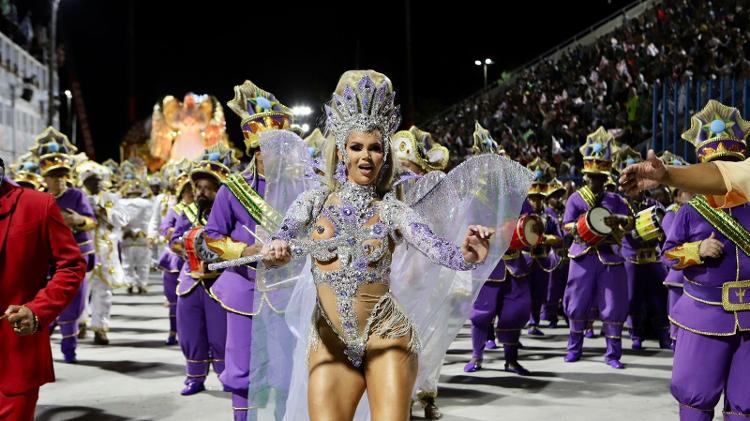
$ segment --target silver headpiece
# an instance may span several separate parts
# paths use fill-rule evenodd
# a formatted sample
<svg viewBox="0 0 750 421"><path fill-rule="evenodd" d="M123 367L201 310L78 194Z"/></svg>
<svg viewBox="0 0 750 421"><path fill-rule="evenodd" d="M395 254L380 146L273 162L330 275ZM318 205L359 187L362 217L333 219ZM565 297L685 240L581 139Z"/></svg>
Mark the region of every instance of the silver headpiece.
<svg viewBox="0 0 750 421"><path fill-rule="evenodd" d="M334 135L337 147L346 161L348 160L345 151L346 140L353 131L366 132L377 130L381 133L385 158L387 158L390 147L390 137L397 129L400 123L400 107L394 104L395 93L389 91L389 84L383 83L377 87L371 78L365 74L354 87L348 85L344 88L342 95L334 94L330 105L325 106L327 130Z"/></svg>

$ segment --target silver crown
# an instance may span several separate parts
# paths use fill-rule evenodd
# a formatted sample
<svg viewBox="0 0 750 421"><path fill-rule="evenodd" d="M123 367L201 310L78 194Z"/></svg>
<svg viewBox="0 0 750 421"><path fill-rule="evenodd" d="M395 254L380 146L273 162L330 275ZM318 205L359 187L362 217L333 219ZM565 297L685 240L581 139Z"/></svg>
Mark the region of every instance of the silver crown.
<svg viewBox="0 0 750 421"><path fill-rule="evenodd" d="M400 107L394 104L395 93L389 91L388 83L383 83L377 87L370 77L366 75L359 80L355 88L348 84L340 95L334 94L330 105L325 106L327 130L334 135L337 147L344 157L345 162L348 156L344 153L347 138L353 131L366 132L378 130L382 137L384 153L384 159L388 156L391 135L396 131L400 123Z"/></svg>

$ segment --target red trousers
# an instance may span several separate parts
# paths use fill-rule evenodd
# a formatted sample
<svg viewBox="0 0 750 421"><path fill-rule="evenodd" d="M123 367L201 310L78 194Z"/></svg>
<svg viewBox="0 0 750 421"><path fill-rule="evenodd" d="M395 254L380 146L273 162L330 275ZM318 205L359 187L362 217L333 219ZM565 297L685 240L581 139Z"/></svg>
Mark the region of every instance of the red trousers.
<svg viewBox="0 0 750 421"><path fill-rule="evenodd" d="M33 421L39 389L38 388L23 394L11 396L6 396L0 393L0 421Z"/></svg>

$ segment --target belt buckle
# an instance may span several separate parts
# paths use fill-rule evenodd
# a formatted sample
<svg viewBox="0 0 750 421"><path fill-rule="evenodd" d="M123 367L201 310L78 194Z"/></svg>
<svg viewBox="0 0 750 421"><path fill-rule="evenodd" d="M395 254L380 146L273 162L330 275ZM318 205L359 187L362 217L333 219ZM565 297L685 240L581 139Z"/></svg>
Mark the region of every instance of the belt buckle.
<svg viewBox="0 0 750 421"><path fill-rule="evenodd" d="M750 280L739 281L725 282L722 286L722 307L728 311L745 311L750 310Z"/></svg>

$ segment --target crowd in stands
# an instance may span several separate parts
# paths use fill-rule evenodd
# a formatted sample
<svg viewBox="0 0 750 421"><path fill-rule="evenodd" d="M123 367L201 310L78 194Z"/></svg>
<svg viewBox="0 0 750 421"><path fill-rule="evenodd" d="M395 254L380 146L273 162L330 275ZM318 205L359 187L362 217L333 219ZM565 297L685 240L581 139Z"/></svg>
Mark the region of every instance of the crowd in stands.
<svg viewBox="0 0 750 421"><path fill-rule="evenodd" d="M625 20L618 28L588 45L575 47L563 53L557 61L545 60L522 70L510 80L463 101L424 127L451 150L454 166L470 153L475 120L488 129L510 156L524 164L540 156L556 164L560 178L573 178L579 175L580 159L577 148L587 135L599 126L612 130L621 143L636 145L651 135L652 87L656 81L684 81L694 77L715 78L725 76L740 78L750 76L750 62L747 58L750 51L750 13L744 0L665 0L656 3L638 17Z"/></svg>

